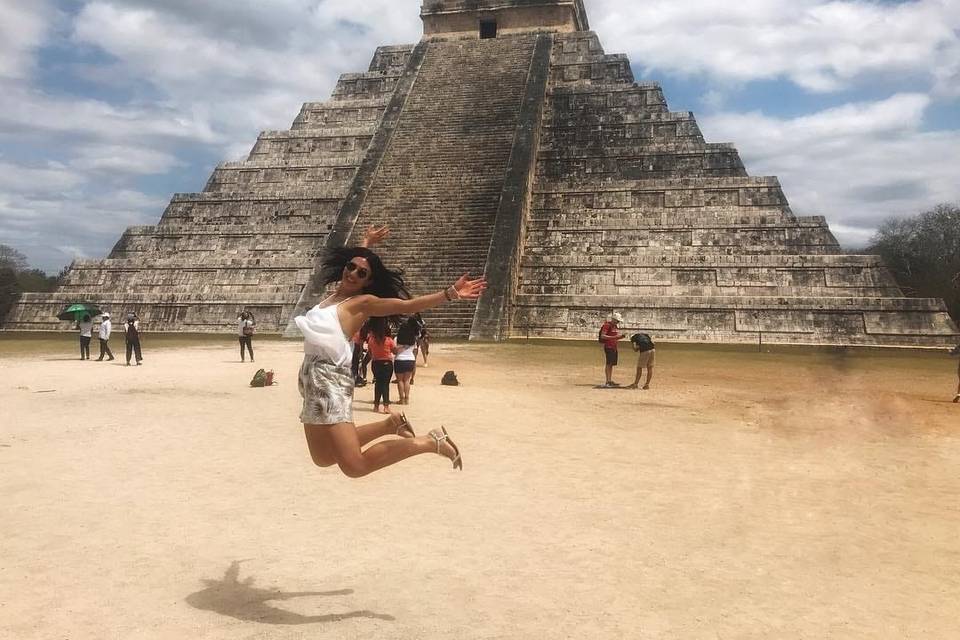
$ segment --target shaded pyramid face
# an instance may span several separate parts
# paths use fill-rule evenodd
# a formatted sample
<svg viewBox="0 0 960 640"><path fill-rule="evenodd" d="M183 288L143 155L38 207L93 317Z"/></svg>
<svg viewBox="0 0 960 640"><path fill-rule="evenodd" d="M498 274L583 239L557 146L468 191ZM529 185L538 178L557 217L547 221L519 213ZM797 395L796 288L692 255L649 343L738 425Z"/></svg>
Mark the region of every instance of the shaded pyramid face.
<svg viewBox="0 0 960 640"><path fill-rule="evenodd" d="M758 343L945 345L956 341L956 331L939 300L905 298L876 256L844 255L822 217L794 216L776 178L749 176L734 145L705 142L692 113L670 111L659 85L635 81L627 58L605 53L597 35L586 30L582 2L428 2L423 7L425 37L419 44L378 48L367 72L342 75L330 101L305 104L290 130L262 132L246 161L218 165L202 194L176 194L156 226L129 228L106 260L77 262L58 293L25 295L6 322L13 329L65 328L52 318L66 302L89 299L114 312L136 309L148 330L228 332L242 308L254 310L260 332L284 332L294 316L324 297L315 263L325 247L353 242L368 224L390 224L393 235L379 250L388 265L403 268L413 293L440 291L462 273L486 273L491 287L479 304L446 305L425 314L433 335L485 339L531 336L594 339L605 316L615 309L625 316L624 326L667 340Z"/></svg>

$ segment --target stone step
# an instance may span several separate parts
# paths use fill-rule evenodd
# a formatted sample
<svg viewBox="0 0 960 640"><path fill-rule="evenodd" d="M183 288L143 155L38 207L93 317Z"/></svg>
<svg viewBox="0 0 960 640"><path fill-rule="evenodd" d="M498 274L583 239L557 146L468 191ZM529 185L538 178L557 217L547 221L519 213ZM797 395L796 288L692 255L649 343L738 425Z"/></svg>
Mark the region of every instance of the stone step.
<svg viewBox="0 0 960 640"><path fill-rule="evenodd" d="M827 225L821 216L789 217L785 215L743 216L733 213L711 216L682 216L679 220L659 214L655 218L642 212L623 210L620 215L614 216L611 211L594 212L592 216L562 213L558 211L538 211L538 216L527 221L527 232L542 232L551 231L572 233L579 232L606 232L613 233L637 231L663 231L668 232L701 230L724 230L778 228L819 228Z"/></svg>
<svg viewBox="0 0 960 640"><path fill-rule="evenodd" d="M570 256L577 248L574 244L569 247L525 247L525 257L541 256L546 257L568 256L569 264L582 264L584 259L619 256L628 257L651 250L690 250L704 255L704 260L712 259L709 254L732 255L736 254L751 255L781 254L798 255L832 255L840 252L839 246L831 244L803 244L799 243L779 246L759 245L739 245L734 243L729 245L680 245L660 246L656 245L616 246L589 246L589 255L583 250L584 256Z"/></svg>
<svg viewBox="0 0 960 640"><path fill-rule="evenodd" d="M574 255L554 256L525 254L521 263L525 268L572 269L627 269L653 267L732 267L767 268L845 268L858 269L883 267L882 262L878 256L847 254L826 255L822 254L705 254L700 248L682 247L681 248L647 249L632 256L594 255Z"/></svg>
<svg viewBox="0 0 960 640"><path fill-rule="evenodd" d="M946 312L940 299L896 297L892 298L868 297L847 297L799 296L786 298L758 296L751 297L731 296L646 296L638 297L631 295L609 296L585 295L572 296L556 295L518 295L516 304L521 307L536 306L547 308L567 309L571 306L582 308L595 308L600 307L620 309L664 308L693 310L700 309L749 309L776 310L797 309L827 311L880 312Z"/></svg>
<svg viewBox="0 0 960 640"><path fill-rule="evenodd" d="M823 283L823 274L820 274L820 283L815 285L802 281L795 286L782 286L775 284L764 284L733 286L725 286L716 284L716 274L711 278L704 278L699 285L677 281L660 284L643 284L615 283L611 277L605 282L597 282L595 277L585 278L585 282L562 284L533 284L523 281L517 292L523 295L564 295L581 296L585 295L612 296L710 296L784 297L813 296L862 298L869 297L902 297L902 293L895 283L891 286L852 287L846 286L829 286Z"/></svg>

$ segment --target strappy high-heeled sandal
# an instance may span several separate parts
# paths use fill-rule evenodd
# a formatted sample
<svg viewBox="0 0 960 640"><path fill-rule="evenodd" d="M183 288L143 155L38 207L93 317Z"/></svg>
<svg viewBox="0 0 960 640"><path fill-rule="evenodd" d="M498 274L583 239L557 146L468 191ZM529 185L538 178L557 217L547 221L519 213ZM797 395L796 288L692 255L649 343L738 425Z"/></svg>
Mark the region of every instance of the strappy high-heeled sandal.
<svg viewBox="0 0 960 640"><path fill-rule="evenodd" d="M441 444L445 441L454 449L455 456L452 460L452 465L454 469L458 469L462 471L462 458L459 449L450 437L444 426L439 430L433 429L427 434L430 436L436 441L437 447L437 454L442 456L441 449Z"/></svg>
<svg viewBox="0 0 960 640"><path fill-rule="evenodd" d="M397 425L396 434L397 435L402 437L406 437L403 432L407 432L410 434L409 437L416 437L415 431L403 412L401 412L397 415L399 415L401 422Z"/></svg>

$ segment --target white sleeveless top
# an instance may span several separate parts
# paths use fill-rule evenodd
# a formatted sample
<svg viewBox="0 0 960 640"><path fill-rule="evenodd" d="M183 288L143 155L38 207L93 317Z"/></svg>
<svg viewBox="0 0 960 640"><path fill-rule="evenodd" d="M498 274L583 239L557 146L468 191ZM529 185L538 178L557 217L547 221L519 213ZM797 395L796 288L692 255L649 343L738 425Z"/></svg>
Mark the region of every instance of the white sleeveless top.
<svg viewBox="0 0 960 640"><path fill-rule="evenodd" d="M328 360L339 367L351 364L353 353L353 347L348 337L344 335L337 311L339 305L347 300L343 300L339 303L322 308L318 306L311 308L305 315L296 317L295 322L304 337L304 353L308 355L316 355Z"/></svg>

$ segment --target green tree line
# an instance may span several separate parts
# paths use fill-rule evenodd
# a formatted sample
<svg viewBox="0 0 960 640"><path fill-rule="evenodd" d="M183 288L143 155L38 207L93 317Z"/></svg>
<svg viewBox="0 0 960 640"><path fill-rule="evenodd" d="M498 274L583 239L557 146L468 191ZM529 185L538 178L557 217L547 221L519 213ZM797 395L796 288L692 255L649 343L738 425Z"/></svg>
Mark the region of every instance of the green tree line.
<svg viewBox="0 0 960 640"><path fill-rule="evenodd" d="M960 323L960 207L956 204L944 203L913 217L888 219L879 228L866 249L867 253L879 255L891 270L898 284L907 296L942 298L954 320Z"/></svg>
<svg viewBox="0 0 960 640"><path fill-rule="evenodd" d="M65 267L57 274L52 276L39 269L30 268L26 256L14 248L4 244L0 244L0 323L2 323L10 309L23 292L39 292L54 291L70 267Z"/></svg>

